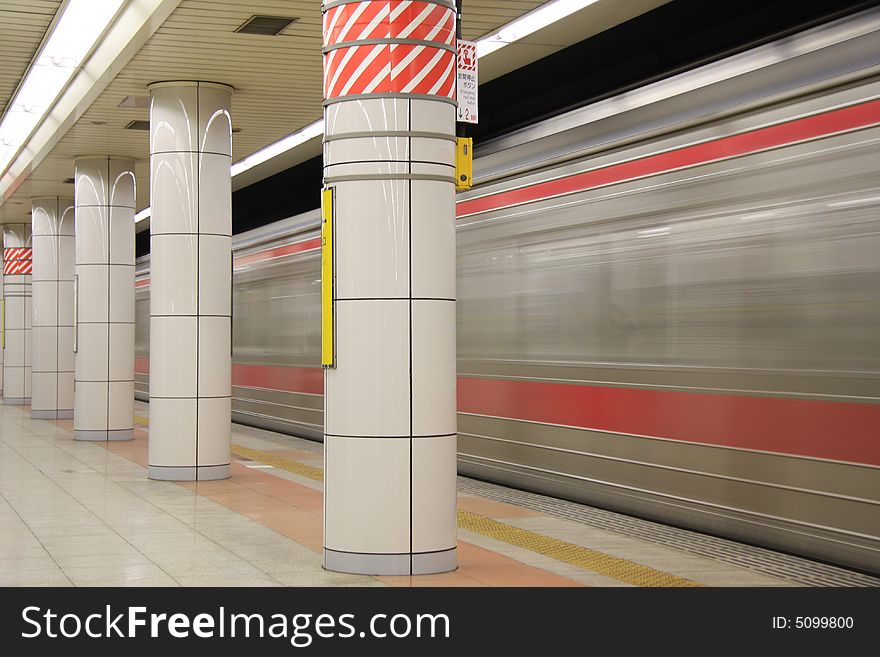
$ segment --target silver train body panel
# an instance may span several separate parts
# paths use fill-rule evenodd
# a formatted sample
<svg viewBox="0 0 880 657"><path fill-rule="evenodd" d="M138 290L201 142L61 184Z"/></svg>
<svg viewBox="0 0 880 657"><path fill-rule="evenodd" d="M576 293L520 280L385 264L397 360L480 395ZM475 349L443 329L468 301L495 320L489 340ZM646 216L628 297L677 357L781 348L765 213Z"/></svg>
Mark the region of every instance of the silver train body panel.
<svg viewBox="0 0 880 657"><path fill-rule="evenodd" d="M611 392L679 393L683 402L669 413L697 413L700 399L726 397L780 403L815 403L873 412L880 397L880 127L866 126L737 156L466 216L458 222L459 381L596 387ZM880 573L880 466L867 461L774 450L773 445L733 445L466 411L459 414L459 469L469 475ZM880 13L872 11L559 117L483 146L476 164L478 187L459 198L467 202L880 98ZM320 256L315 249L273 255L272 249L316 240L319 223L317 210L235 237L233 350L235 367L242 368L233 391L234 421L321 440L323 423L320 371ZM137 357L149 356L148 290L137 292ZM279 370L302 381L299 387L274 385ZM147 398L148 375L136 374L137 396ZM720 431L734 418L713 417L706 428ZM845 439L832 427L825 438L830 444ZM148 258L139 260L139 278L148 275Z"/></svg>

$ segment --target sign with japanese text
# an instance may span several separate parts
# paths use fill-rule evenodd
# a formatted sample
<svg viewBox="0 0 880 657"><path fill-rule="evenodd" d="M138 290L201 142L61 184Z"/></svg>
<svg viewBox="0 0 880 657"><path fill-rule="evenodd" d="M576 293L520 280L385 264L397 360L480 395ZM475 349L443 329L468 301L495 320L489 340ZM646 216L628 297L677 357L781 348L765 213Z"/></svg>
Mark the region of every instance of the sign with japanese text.
<svg viewBox="0 0 880 657"><path fill-rule="evenodd" d="M464 41L458 40L457 45L457 99L458 105L457 120L461 122L478 123L478 82L477 47L475 42Z"/></svg>

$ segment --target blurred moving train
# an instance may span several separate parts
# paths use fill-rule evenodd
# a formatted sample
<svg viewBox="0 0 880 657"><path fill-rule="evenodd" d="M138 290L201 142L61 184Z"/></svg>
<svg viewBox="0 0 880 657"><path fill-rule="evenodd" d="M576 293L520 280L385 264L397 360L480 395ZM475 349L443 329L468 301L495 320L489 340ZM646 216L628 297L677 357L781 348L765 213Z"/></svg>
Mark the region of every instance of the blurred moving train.
<svg viewBox="0 0 880 657"><path fill-rule="evenodd" d="M563 114L480 146L475 166L477 186L458 198L458 327L459 469L467 475L878 572L880 556L880 12L872 10ZM319 213L314 211L239 235L234 239L233 420L321 440L323 377L320 362ZM149 257L139 259L137 287L137 394L147 399L149 366Z"/></svg>

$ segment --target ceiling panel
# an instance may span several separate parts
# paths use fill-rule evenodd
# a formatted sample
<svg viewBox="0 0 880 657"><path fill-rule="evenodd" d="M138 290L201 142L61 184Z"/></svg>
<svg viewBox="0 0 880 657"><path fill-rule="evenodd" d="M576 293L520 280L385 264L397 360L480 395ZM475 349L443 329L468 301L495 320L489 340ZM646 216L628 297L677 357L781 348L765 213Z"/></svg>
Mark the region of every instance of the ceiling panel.
<svg viewBox="0 0 880 657"><path fill-rule="evenodd" d="M0 116L4 111L21 78L27 69L48 28L61 4L61 0L0 0Z"/></svg>
<svg viewBox="0 0 880 657"><path fill-rule="evenodd" d="M137 158L138 209L149 205L148 132L123 129L130 121L148 119L148 109L118 107L127 96L147 97L146 85L158 80L195 79L227 83L236 87L232 109L234 126L241 130L233 136L233 158L234 162L320 118L322 92L321 15L319 0L260 0L244 3L237 0L184 0L142 48L0 210L0 221L20 221L26 218L31 196L72 194L74 187L61 181L73 175L75 155L110 154ZM464 38L477 39L543 3L529 0L465 0L463 27ZM296 17L296 21L276 36L238 34L233 31L254 14ZM57 5L57 2L0 3L0 9L7 4Z"/></svg>

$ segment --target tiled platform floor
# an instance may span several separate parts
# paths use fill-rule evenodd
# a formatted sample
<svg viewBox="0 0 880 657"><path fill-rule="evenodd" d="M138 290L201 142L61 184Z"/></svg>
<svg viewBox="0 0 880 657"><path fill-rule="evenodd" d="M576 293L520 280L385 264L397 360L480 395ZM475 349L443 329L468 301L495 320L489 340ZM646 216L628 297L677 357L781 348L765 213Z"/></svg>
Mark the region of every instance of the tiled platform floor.
<svg viewBox="0 0 880 657"><path fill-rule="evenodd" d="M183 484L151 481L146 478L147 430L137 426L134 441L106 445L73 441L71 421L30 420L28 407L0 406L0 586L307 586L630 586L633 577L604 575L588 568L479 531L460 530L459 570L449 574L414 577L369 577L326 572L321 567L322 485L314 474L322 465L321 444L235 425L233 440L241 452L250 450L311 467L311 477L243 458L234 460L230 481ZM459 508L470 518L553 543L609 559L629 573L638 569L685 578L691 583L714 586L788 586L791 582L668 548L476 496L459 495ZM148 405L137 403L137 416L148 417Z"/></svg>

